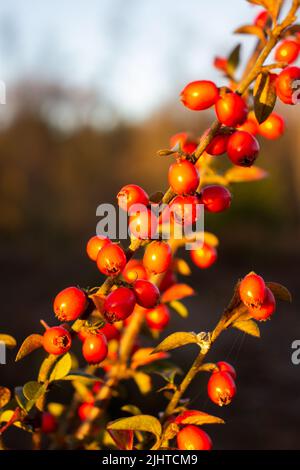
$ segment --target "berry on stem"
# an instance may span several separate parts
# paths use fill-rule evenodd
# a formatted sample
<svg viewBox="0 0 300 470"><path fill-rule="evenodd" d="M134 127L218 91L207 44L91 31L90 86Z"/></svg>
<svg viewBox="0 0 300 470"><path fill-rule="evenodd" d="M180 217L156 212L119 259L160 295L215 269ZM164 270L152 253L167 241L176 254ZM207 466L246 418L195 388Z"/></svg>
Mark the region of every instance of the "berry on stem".
<svg viewBox="0 0 300 470"><path fill-rule="evenodd" d="M197 219L199 214L199 210L198 204L200 204L199 200L197 196L189 195L191 196L176 196L170 204L170 208L171 214L174 218L176 222L189 225L194 223Z"/></svg>
<svg viewBox="0 0 300 470"><path fill-rule="evenodd" d="M260 124L258 128L259 134L268 139L274 140L282 136L285 130L285 124L284 120L281 116L274 112L264 121L264 122Z"/></svg>
<svg viewBox="0 0 300 470"><path fill-rule="evenodd" d="M264 321L268 319L272 316L275 311L276 307L276 303L275 298L271 290L267 287L266 287L264 300L263 301L261 305L261 306L256 307L252 307L250 308L250 312L254 319L258 320L259 321Z"/></svg>
<svg viewBox="0 0 300 470"><path fill-rule="evenodd" d="M249 273L241 282L239 287L239 291L240 297L243 303L248 307L258 307L262 305L264 301L265 295L265 290L266 286L263 278L255 273Z"/></svg>
<svg viewBox="0 0 300 470"><path fill-rule="evenodd" d="M197 450L211 450L212 446L212 442L208 434L198 427L194 425L188 425L178 432L177 437L177 445L179 450L188 450L192 451Z"/></svg>
<svg viewBox="0 0 300 470"><path fill-rule="evenodd" d="M152 309L147 310L146 313L146 322L149 328L156 331L163 331L164 329L168 324L170 320L170 315L168 307L164 304L161 304L156 307Z"/></svg>
<svg viewBox="0 0 300 470"><path fill-rule="evenodd" d="M231 199L232 199L230 191L225 187L217 185L210 185L203 188L200 194L200 201L208 212L216 213L221 212L229 208L231 204Z"/></svg>
<svg viewBox="0 0 300 470"><path fill-rule="evenodd" d="M137 213L130 215L129 222L129 228L131 235L138 239L150 239L154 237L156 233L158 225L158 219L154 213L151 209L145 208L145 209L137 212Z"/></svg>
<svg viewBox="0 0 300 470"><path fill-rule="evenodd" d="M54 312L57 318L61 321L73 321L80 317L84 313L86 309L88 304L87 297L83 290L76 287L68 287L57 294L54 300L53 306Z"/></svg>
<svg viewBox="0 0 300 470"><path fill-rule="evenodd" d="M230 134L218 134L212 139L211 143L207 146L206 151L209 155L217 156L221 155L225 153L227 149L228 139L229 141Z"/></svg>
<svg viewBox="0 0 300 470"><path fill-rule="evenodd" d="M249 133L244 131L236 131L229 139L228 143L227 152L228 156L232 162L236 165L246 167L252 166L256 159L258 155L260 148L259 144L255 137Z"/></svg>
<svg viewBox="0 0 300 470"><path fill-rule="evenodd" d="M61 326L57 326L46 329L45 333L44 333L42 342L45 350L47 353L55 355L61 355L66 353L71 347L72 342L70 333L66 329Z"/></svg>
<svg viewBox="0 0 300 470"><path fill-rule="evenodd" d="M132 206L136 204L140 204L146 206L149 204L149 197L147 193L139 186L134 184L130 184L123 187L119 192L117 196L118 206L127 212Z"/></svg>
<svg viewBox="0 0 300 470"><path fill-rule="evenodd" d="M118 244L112 243L102 248L97 257L97 266L100 271L104 274L108 276L116 276L125 268L126 264L126 256L124 251Z"/></svg>
<svg viewBox="0 0 300 470"><path fill-rule="evenodd" d="M120 333L119 329L113 324L107 323L99 330L102 334L104 334L108 342L109 341L114 339L117 340L120 338Z"/></svg>
<svg viewBox="0 0 300 470"><path fill-rule="evenodd" d="M235 369L232 365L225 361L219 361L218 363L217 361L217 366L220 372L226 372L230 374L234 380L236 379L237 375Z"/></svg>
<svg viewBox="0 0 300 470"><path fill-rule="evenodd" d="M217 258L217 253L216 249L212 246L207 244L208 243L203 243L202 247L190 251L190 255L193 262L196 266L202 269L206 269L210 267L216 262Z"/></svg>
<svg viewBox="0 0 300 470"><path fill-rule="evenodd" d="M169 183L173 191L178 194L188 194L192 193L196 191L200 181L199 176L198 170L192 163L187 160L179 160L171 165L169 169L168 175Z"/></svg>
<svg viewBox="0 0 300 470"><path fill-rule="evenodd" d="M226 94L218 99L215 106L217 117L220 123L230 127L235 127L244 123L247 118L248 110L247 106L245 102L241 96L233 92Z"/></svg>
<svg viewBox="0 0 300 470"><path fill-rule="evenodd" d="M41 429L42 433L47 434L53 433L56 431L57 427L57 421L54 415L53 415L49 412L43 412L42 417L41 425Z"/></svg>
<svg viewBox="0 0 300 470"><path fill-rule="evenodd" d="M133 287L137 302L141 307L149 309L150 308L154 308L158 303L160 297L160 293L158 287L150 281L146 280L138 280L134 282Z"/></svg>
<svg viewBox="0 0 300 470"><path fill-rule="evenodd" d="M88 244L87 242L86 250L89 257L92 261L96 261L99 251L105 246L111 242L108 237L102 236L98 236L96 235L89 239Z"/></svg>
<svg viewBox="0 0 300 470"><path fill-rule="evenodd" d="M290 64L297 60L299 53L299 45L296 41L292 40L283 40L278 46L275 52L275 60L279 62L284 62Z"/></svg>
<svg viewBox="0 0 300 470"><path fill-rule="evenodd" d="M232 400L236 393L236 387L235 382L231 374L227 372L213 372L210 377L207 388L209 398L216 404L219 406L227 405L231 403Z"/></svg>
<svg viewBox="0 0 300 470"><path fill-rule="evenodd" d="M219 91L217 87L213 82L205 80L190 82L182 91L180 96L183 104L188 108L195 111L204 110L209 108L214 105L217 100L219 96Z"/></svg>
<svg viewBox="0 0 300 470"><path fill-rule="evenodd" d="M133 290L127 287L120 287L111 292L106 298L103 306L104 316L109 323L113 323L118 321L125 320L132 312L135 306L136 302L136 298Z"/></svg>
<svg viewBox="0 0 300 470"><path fill-rule="evenodd" d="M154 274L160 274L166 272L170 265L172 259L172 255L170 246L166 242L158 241L154 241L147 246L144 253L143 262L145 268L150 272Z"/></svg>
<svg viewBox="0 0 300 470"><path fill-rule="evenodd" d="M127 282L131 283L137 280L138 279L147 279L147 273L141 261L136 259L130 259L122 272L123 279L124 278Z"/></svg>
<svg viewBox="0 0 300 470"><path fill-rule="evenodd" d="M86 361L90 364L98 364L102 362L107 356L108 352L107 340L104 334L99 332L97 333L88 335L86 339L84 340L82 348L82 354Z"/></svg>
<svg viewBox="0 0 300 470"><path fill-rule="evenodd" d="M276 82L276 91L278 96L283 103L291 105L294 105L298 103L300 99L300 92L299 88L300 76L300 68L295 66L291 67L288 67L281 72L277 77Z"/></svg>
<svg viewBox="0 0 300 470"><path fill-rule="evenodd" d="M184 153L191 154L195 151L198 145L198 142L191 138L190 137L188 133L184 132L180 133L178 133L174 135L170 138L170 147L173 148L177 145L179 144L181 148L181 149Z"/></svg>

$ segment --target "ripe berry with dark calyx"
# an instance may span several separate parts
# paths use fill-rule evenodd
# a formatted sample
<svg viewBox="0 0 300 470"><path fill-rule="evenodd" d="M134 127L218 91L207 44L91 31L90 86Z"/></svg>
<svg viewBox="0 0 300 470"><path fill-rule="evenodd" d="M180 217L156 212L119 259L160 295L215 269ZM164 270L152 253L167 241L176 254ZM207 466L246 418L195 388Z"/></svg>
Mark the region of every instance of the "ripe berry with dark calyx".
<svg viewBox="0 0 300 470"><path fill-rule="evenodd" d="M231 403L232 400L236 393L236 387L235 382L231 374L227 372L213 372L210 377L207 388L209 398L216 404L219 406L227 405Z"/></svg>
<svg viewBox="0 0 300 470"><path fill-rule="evenodd" d="M192 451L197 450L207 450L207 451L212 449L212 442L208 434L198 427L194 425L188 425L178 432L177 437L177 445L179 450L188 450Z"/></svg>
<svg viewBox="0 0 300 470"><path fill-rule="evenodd" d="M297 60L299 53L299 45L296 41L292 40L285 40L280 43L275 51L275 60L279 62L284 62L290 64Z"/></svg>
<svg viewBox="0 0 300 470"><path fill-rule="evenodd" d="M99 253L97 257L97 266L100 271L104 274L108 276L115 276L119 274L125 268L126 264L126 256L124 251L120 245L113 243L111 243L102 248Z"/></svg>
<svg viewBox="0 0 300 470"><path fill-rule="evenodd" d="M262 305L264 301L265 295L265 288L266 288L264 280L262 277L253 272L248 274L241 282L239 286L239 291L240 297L243 303L248 307L258 307Z"/></svg>
<svg viewBox="0 0 300 470"><path fill-rule="evenodd" d="M135 204L140 204L146 206L149 204L149 197L147 193L139 186L134 184L130 184L123 187L119 192L117 196L118 205L124 210L127 211Z"/></svg>
<svg viewBox="0 0 300 470"><path fill-rule="evenodd" d="M141 240L149 239L153 238L156 234L158 225L158 221L157 217L151 209L146 208L134 214L130 215L129 220L129 227L131 235L138 239L143 239Z"/></svg>
<svg viewBox="0 0 300 470"><path fill-rule="evenodd" d="M190 194L196 191L200 181L199 174L197 169L190 161L186 160L179 160L171 165L169 169L168 175L169 183L173 191L177 194Z"/></svg>
<svg viewBox="0 0 300 470"><path fill-rule="evenodd" d="M268 139L274 140L282 136L285 130L285 122L283 118L279 115L276 113L272 113L264 122L259 125L259 134Z"/></svg>
<svg viewBox="0 0 300 470"><path fill-rule="evenodd" d="M168 307L164 304L160 304L154 308L146 311L146 322L149 328L156 331L163 331L164 329L168 324L170 320L170 313Z"/></svg>
<svg viewBox="0 0 300 470"><path fill-rule="evenodd" d="M261 306L255 307L250 307L250 312L254 319L258 320L259 321L264 321L268 319L272 316L276 309L276 303L275 298L271 290L267 287L266 288L265 293L265 297Z"/></svg>
<svg viewBox="0 0 300 470"><path fill-rule="evenodd" d="M170 208L171 216L174 217L175 221L182 224L184 223L188 225L193 224L198 218L200 213L199 200L197 196L191 195L189 196L176 196L170 204Z"/></svg>
<svg viewBox="0 0 300 470"><path fill-rule="evenodd" d="M71 347L72 342L70 333L66 329L61 326L57 326L55 327L47 328L43 336L43 341L42 339L43 346L46 352L50 354L57 355L65 354Z"/></svg>
<svg viewBox="0 0 300 470"><path fill-rule="evenodd" d="M218 363L217 361L217 366L220 372L226 372L230 374L234 380L236 379L237 375L235 369L232 365L227 362L223 361L219 361Z"/></svg>
<svg viewBox="0 0 300 470"><path fill-rule="evenodd" d="M233 92L226 94L217 101L215 106L217 117L220 123L230 127L235 127L244 123L247 118L248 110L247 106L245 102L241 96Z"/></svg>
<svg viewBox="0 0 300 470"><path fill-rule="evenodd" d="M82 353L85 360L90 364L98 364L102 362L107 356L108 352L107 340L104 334L99 332L97 333L88 335L83 344L82 349Z"/></svg>
<svg viewBox="0 0 300 470"><path fill-rule="evenodd" d="M230 134L219 134L214 137L209 145L207 146L206 151L209 155L217 156L221 155L225 153L227 149L228 140L230 136Z"/></svg>
<svg viewBox="0 0 300 470"><path fill-rule="evenodd" d="M147 274L146 270L143 265L142 261L135 259L130 259L122 272L123 279L124 278L128 283L132 283L138 279L147 279Z"/></svg>
<svg viewBox="0 0 300 470"><path fill-rule="evenodd" d="M216 262L217 258L217 253L216 249L212 246L207 244L208 243L203 243L202 247L190 251L190 255L193 262L196 266L202 269L206 269L210 267Z"/></svg>
<svg viewBox="0 0 300 470"><path fill-rule="evenodd" d="M300 97L300 88L299 84L300 78L300 68L295 66L291 67L288 67L281 72L277 77L276 82L276 91L277 95L283 103L287 104L292 105L299 103Z"/></svg>
<svg viewBox="0 0 300 470"><path fill-rule="evenodd" d="M99 330L102 334L104 334L108 342L109 341L114 339L117 340L120 338L120 333L119 329L113 324L107 323Z"/></svg>
<svg viewBox="0 0 300 470"><path fill-rule="evenodd" d="M145 308L154 308L158 303L160 297L160 293L158 287L151 282L147 280L138 280L133 283L133 288L136 298L137 303L141 306Z"/></svg>
<svg viewBox="0 0 300 470"><path fill-rule="evenodd" d="M154 241L148 245L145 250L143 258L143 263L145 268L151 273L156 274L160 274L166 272L169 267L172 260L172 254L170 246L166 242L160 241Z"/></svg>
<svg viewBox="0 0 300 470"><path fill-rule="evenodd" d="M111 242L108 237L102 236L98 236L96 235L89 239L88 244L87 242L86 250L89 257L92 261L96 261L99 252L102 248L108 244L112 243Z"/></svg>
<svg viewBox="0 0 300 470"><path fill-rule="evenodd" d="M174 135L170 138L170 145L171 149L178 145L180 145L181 150L185 153L190 154L191 154L195 151L198 146L198 142L190 137L188 133L184 132L180 133L178 133Z"/></svg>
<svg viewBox="0 0 300 470"><path fill-rule="evenodd" d="M205 209L209 212L216 213L221 212L229 208L231 204L231 199L232 199L230 191L225 187L217 185L210 185L203 188L200 194L200 203L204 204Z"/></svg>
<svg viewBox="0 0 300 470"><path fill-rule="evenodd" d="M87 297L84 291L76 287L68 287L57 294L54 300L53 306L54 312L57 318L61 321L73 321L80 317L85 311L88 305Z"/></svg>
<svg viewBox="0 0 300 470"><path fill-rule="evenodd" d="M183 104L188 108L195 111L204 110L209 108L214 105L217 100L219 96L219 91L217 87L213 82L205 80L195 81L188 84L182 91L180 96Z"/></svg>
<svg viewBox="0 0 300 470"><path fill-rule="evenodd" d="M259 153L260 147L258 142L254 136L247 132L243 131L236 131L230 138L228 142L227 153L230 160L236 165L245 167L249 167L253 165Z"/></svg>
<svg viewBox="0 0 300 470"><path fill-rule="evenodd" d="M113 323L118 321L125 320L132 312L135 306L136 302L136 298L133 289L126 287L120 287L114 290L106 297L103 308L105 318L109 323Z"/></svg>
<svg viewBox="0 0 300 470"><path fill-rule="evenodd" d="M58 423L54 415L53 415L49 412L43 412L41 420L41 429L42 433L47 434L53 433L56 431Z"/></svg>

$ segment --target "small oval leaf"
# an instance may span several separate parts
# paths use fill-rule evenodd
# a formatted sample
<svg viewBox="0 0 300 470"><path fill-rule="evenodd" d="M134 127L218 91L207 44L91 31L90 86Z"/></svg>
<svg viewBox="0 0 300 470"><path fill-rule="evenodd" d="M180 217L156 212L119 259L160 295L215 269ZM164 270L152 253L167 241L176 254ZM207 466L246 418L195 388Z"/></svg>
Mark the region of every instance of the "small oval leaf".
<svg viewBox="0 0 300 470"><path fill-rule="evenodd" d="M152 381L150 376L144 372L136 371L133 376L133 378L137 385L142 395L143 394L144 395L149 393L152 389Z"/></svg>
<svg viewBox="0 0 300 470"><path fill-rule="evenodd" d="M224 420L218 417L211 415L208 414L204 412L196 410L187 410L182 413L176 417L175 422L178 424L192 424L200 426L206 424L224 424Z"/></svg>
<svg viewBox="0 0 300 470"><path fill-rule="evenodd" d="M188 310L185 305L180 302L176 300L173 301L169 303L170 307L174 310L183 318L187 318L189 314Z"/></svg>
<svg viewBox="0 0 300 470"><path fill-rule="evenodd" d="M50 375L49 379L50 383L51 381L55 381L63 379L70 371L72 366L72 359L70 354L66 353L57 363L54 367Z"/></svg>
<svg viewBox="0 0 300 470"><path fill-rule="evenodd" d="M256 322L250 319L249 320L245 320L241 321L242 320L235 321L232 325L233 327L250 335L259 338L260 336L260 331L258 326Z"/></svg>
<svg viewBox="0 0 300 470"><path fill-rule="evenodd" d="M167 337L155 348L153 352L155 353L164 351L168 351L184 346L188 344L196 344L197 342L197 335L193 332L177 332L172 334Z"/></svg>
<svg viewBox="0 0 300 470"><path fill-rule="evenodd" d="M130 417L118 419L108 424L107 429L112 430L121 430L130 431L128 430L137 431L148 432L156 436L156 439L159 440L162 432L162 428L160 423L158 419L150 415L138 415Z"/></svg>
<svg viewBox="0 0 300 470"><path fill-rule="evenodd" d="M186 284L182 283L180 284L175 284L166 290L163 294L161 298L162 302L171 302L176 300L180 300L186 297L195 295L195 292L193 288Z"/></svg>
<svg viewBox="0 0 300 470"><path fill-rule="evenodd" d="M4 407L9 402L11 397L11 393L9 389L5 387L1 386L0 387L0 409Z"/></svg>
<svg viewBox="0 0 300 470"><path fill-rule="evenodd" d="M291 303L292 301L292 295L288 289L284 286L278 283L272 282L266 282L267 287L269 287L276 299L284 301Z"/></svg>
<svg viewBox="0 0 300 470"><path fill-rule="evenodd" d="M236 166L231 168L226 172L225 177L229 183L236 183L247 182L258 181L264 179L268 176L268 172L263 169L255 166L249 167L240 167Z"/></svg>
<svg viewBox="0 0 300 470"><path fill-rule="evenodd" d="M41 335L37 334L33 334L29 336L23 341L23 342L17 354L15 361L19 361L20 360L35 350L41 347L42 347L42 342L43 338Z"/></svg>
<svg viewBox="0 0 300 470"><path fill-rule="evenodd" d="M259 124L260 124L266 120L272 112L276 103L277 96L276 89L275 81L270 73L261 73L258 77L255 84L254 91L254 108L255 116Z"/></svg>
<svg viewBox="0 0 300 470"><path fill-rule="evenodd" d="M246 25L238 28L233 32L236 34L241 34L254 35L258 37L262 43L265 43L266 41L266 37L263 29L257 26L253 25Z"/></svg>

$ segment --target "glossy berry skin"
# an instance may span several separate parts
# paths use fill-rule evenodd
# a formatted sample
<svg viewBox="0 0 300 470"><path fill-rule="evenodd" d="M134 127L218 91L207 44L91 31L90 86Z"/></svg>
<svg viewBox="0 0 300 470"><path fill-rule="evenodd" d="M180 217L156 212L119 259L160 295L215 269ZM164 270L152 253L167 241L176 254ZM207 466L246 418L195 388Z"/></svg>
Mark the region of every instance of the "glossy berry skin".
<svg viewBox="0 0 300 470"><path fill-rule="evenodd" d="M248 307L258 307L262 305L264 301L265 295L265 290L266 286L263 278L255 273L250 273L242 280L239 287L239 291L240 297L243 303Z"/></svg>
<svg viewBox="0 0 300 470"><path fill-rule="evenodd" d="M228 60L226 58L220 57L216 57L214 60L214 64L215 68L224 72L227 72L228 64Z"/></svg>
<svg viewBox="0 0 300 470"><path fill-rule="evenodd" d="M230 207L231 203L231 199L232 199L230 191L225 187L217 185L211 185L202 189L200 196L200 201L208 212L217 213L222 212Z"/></svg>
<svg viewBox="0 0 300 470"><path fill-rule="evenodd" d="M261 28L265 28L267 24L270 19L270 17L267 11L265 10L263 10L257 15L254 21L254 25L257 26Z"/></svg>
<svg viewBox="0 0 300 470"><path fill-rule="evenodd" d="M57 355L65 354L71 347L72 342L70 334L66 329L60 326L56 326L58 327L53 327L46 329L45 333L44 333L42 342L45 350L47 352L50 354Z"/></svg>
<svg viewBox="0 0 300 470"><path fill-rule="evenodd" d="M86 247L86 251L88 256L92 261L96 261L99 251L105 246L111 242L108 237L102 236L98 236L96 235L89 239L89 240Z"/></svg>
<svg viewBox="0 0 300 470"><path fill-rule="evenodd" d="M122 273L123 278L128 282L131 283L138 279L147 279L147 273L145 268L140 260L132 259L128 261L128 262Z"/></svg>
<svg viewBox="0 0 300 470"><path fill-rule="evenodd" d="M81 404L78 409L78 415L81 421L86 421L92 418L96 410L96 407L91 403L85 402Z"/></svg>
<svg viewBox="0 0 300 470"><path fill-rule="evenodd" d="M159 303L160 293L158 287L151 282L147 280L138 280L133 284L133 288L137 302L141 307L149 309L149 308L153 308Z"/></svg>
<svg viewBox="0 0 300 470"><path fill-rule="evenodd" d="M129 217L129 227L131 235L138 239L143 239L141 240L149 239L153 238L156 234L158 225L158 221L157 217L151 209L144 208L146 209L138 212L139 213L134 214Z"/></svg>
<svg viewBox="0 0 300 470"><path fill-rule="evenodd" d="M89 334L83 343L82 349L82 353L85 360L90 364L98 364L102 362L107 356L108 352L107 340L104 334L99 332L96 334Z"/></svg>
<svg viewBox="0 0 300 470"><path fill-rule="evenodd" d="M125 320L132 312L135 306L136 302L136 298L133 290L129 288L125 287L120 287L114 290L106 297L103 308L104 312L104 317L109 323L113 323L119 321Z"/></svg>
<svg viewBox="0 0 300 470"><path fill-rule="evenodd" d="M197 196L189 195L191 196L176 196L170 204L170 208L171 214L174 218L176 222L182 224L184 223L188 225L193 224L197 219L199 215L200 208L197 206L200 204L199 200Z"/></svg>
<svg viewBox="0 0 300 470"><path fill-rule="evenodd" d="M104 334L108 342L109 341L115 339L113 340L118 340L120 337L120 332L118 328L114 325L109 323L106 323L99 331L103 334Z"/></svg>
<svg viewBox="0 0 300 470"><path fill-rule="evenodd" d="M209 398L216 404L219 406L227 405L231 403L232 400L236 393L236 387L235 382L231 374L227 372L214 372L210 377L207 388Z"/></svg>
<svg viewBox="0 0 300 470"><path fill-rule="evenodd" d="M226 134L219 134L214 137L211 143L207 146L206 151L209 155L217 156L221 155L225 153L227 149L227 146L230 135Z"/></svg>
<svg viewBox="0 0 300 470"><path fill-rule="evenodd" d="M139 186L134 184L130 184L123 187L119 192L117 196L118 206L127 212L134 204L140 204L146 206L149 204L149 197L147 193Z"/></svg>
<svg viewBox="0 0 300 470"><path fill-rule="evenodd" d="M172 189L175 193L180 195L185 194L189 194L195 192L199 184L200 179L198 171L196 167L192 163L187 160L181 160L174 163L170 166L168 174L169 183Z"/></svg>
<svg viewBox="0 0 300 470"><path fill-rule="evenodd" d="M285 40L280 43L275 52L275 60L279 62L284 62L290 64L297 60L299 53L299 45L296 41L290 40Z"/></svg>
<svg viewBox="0 0 300 470"><path fill-rule="evenodd" d="M161 241L154 241L147 246L144 253L143 260L144 267L151 273L156 274L160 274L166 272L169 267L172 260L172 255L170 246L166 243Z"/></svg>
<svg viewBox="0 0 300 470"><path fill-rule="evenodd" d="M294 66L292 67L288 67L281 72L278 76L276 80L276 91L278 96L283 103L291 105L295 105L299 100L299 94L300 68Z"/></svg>
<svg viewBox="0 0 300 470"><path fill-rule="evenodd" d="M259 321L264 321L268 319L272 316L276 309L276 303L275 298L271 290L267 287L266 287L264 300L261 306L255 307L250 308L251 316L252 314L253 318Z"/></svg>
<svg viewBox="0 0 300 470"><path fill-rule="evenodd" d="M231 92L222 97L220 97L215 106L217 117L219 122L229 127L235 127L244 123L247 118L248 110L247 106L244 100L238 94Z"/></svg>
<svg viewBox="0 0 300 470"><path fill-rule="evenodd" d="M173 148L177 145L180 145L181 150L185 153L190 154L192 154L196 149L198 145L198 142L189 137L189 134L185 132L181 132L183 133L178 133L174 135L170 138L170 147Z"/></svg>
<svg viewBox="0 0 300 470"><path fill-rule="evenodd" d="M217 100L219 96L219 91L217 87L213 82L205 80L195 81L188 84L182 91L180 96L182 102L188 109L196 111L203 110L207 109L214 105Z"/></svg>
<svg viewBox="0 0 300 470"><path fill-rule="evenodd" d="M228 156L232 163L238 166L249 167L253 165L259 153L260 147L258 142L254 136L247 132L243 131L236 131L230 138L228 142L227 152Z"/></svg>
<svg viewBox="0 0 300 470"><path fill-rule="evenodd" d="M86 294L80 289L76 287L68 287L57 294L54 300L53 306L54 312L57 318L61 321L73 321L80 317L85 311L87 307L88 303Z"/></svg>
<svg viewBox="0 0 300 470"><path fill-rule="evenodd" d="M236 379L237 375L235 369L232 365L227 362L223 361L219 361L218 363L217 361L217 366L220 372L226 372L230 374L234 380Z"/></svg>
<svg viewBox="0 0 300 470"><path fill-rule="evenodd" d="M238 126L237 125L237 129L241 131L245 131L253 135L254 136L258 134L259 130L259 124L257 121L253 112L250 112L246 120L242 125Z"/></svg>
<svg viewBox="0 0 300 470"><path fill-rule="evenodd" d="M102 248L99 253L97 257L97 266L100 271L104 274L108 276L115 276L119 274L125 268L126 264L126 256L124 250L118 245L114 243L111 243Z"/></svg>
<svg viewBox="0 0 300 470"><path fill-rule="evenodd" d="M42 417L41 425L41 429L42 433L47 434L53 433L56 431L57 427L57 421L54 415L53 415L49 412L43 412Z"/></svg>
<svg viewBox="0 0 300 470"><path fill-rule="evenodd" d="M148 326L151 330L159 331L163 331L164 329L168 324L170 320L170 315L169 310L166 305L162 304L161 304L156 307L152 309L147 310L146 313L145 319Z"/></svg>
<svg viewBox="0 0 300 470"><path fill-rule="evenodd" d="M276 113L272 113L264 122L259 125L259 134L268 139L274 140L280 137L284 134L285 128L285 122L284 120L281 116Z"/></svg>
<svg viewBox="0 0 300 470"><path fill-rule="evenodd" d="M179 450L188 450L192 451L199 450L204 450L208 451L212 449L212 442L208 434L198 427L194 425L188 425L178 432L177 437L177 446Z"/></svg>
<svg viewBox="0 0 300 470"><path fill-rule="evenodd" d="M191 258L194 264L198 267L202 269L206 269L210 267L216 262L217 258L217 253L216 249L212 246L205 243L204 243L202 247L195 250L191 250L190 253Z"/></svg>

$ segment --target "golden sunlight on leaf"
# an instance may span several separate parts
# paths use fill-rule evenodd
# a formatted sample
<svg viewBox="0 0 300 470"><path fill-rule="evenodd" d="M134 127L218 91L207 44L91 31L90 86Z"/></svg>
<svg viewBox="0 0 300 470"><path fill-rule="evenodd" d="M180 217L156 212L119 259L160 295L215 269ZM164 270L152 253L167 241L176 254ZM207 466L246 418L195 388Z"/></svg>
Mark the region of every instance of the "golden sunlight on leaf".
<svg viewBox="0 0 300 470"><path fill-rule="evenodd" d="M238 183L245 182L258 181L264 179L268 177L268 173L264 169L254 166L248 168L235 166L231 168L227 171L225 176L229 183Z"/></svg>
<svg viewBox="0 0 300 470"><path fill-rule="evenodd" d="M165 291L162 295L161 299L164 303L182 299L186 297L195 295L195 292L193 288L186 284L181 283L183 284L175 284Z"/></svg>

